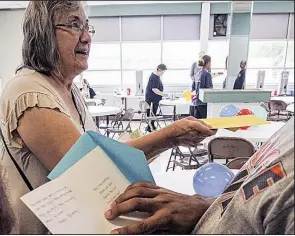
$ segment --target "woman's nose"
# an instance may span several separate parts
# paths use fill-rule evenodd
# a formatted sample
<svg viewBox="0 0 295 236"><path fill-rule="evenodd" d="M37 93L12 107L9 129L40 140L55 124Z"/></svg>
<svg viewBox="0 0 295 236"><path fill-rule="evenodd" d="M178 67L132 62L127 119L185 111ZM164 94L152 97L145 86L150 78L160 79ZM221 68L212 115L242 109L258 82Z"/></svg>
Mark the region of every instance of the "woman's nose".
<svg viewBox="0 0 295 236"><path fill-rule="evenodd" d="M91 38L90 34L87 30L83 30L81 36L80 37L80 41L83 43L90 43L91 42Z"/></svg>

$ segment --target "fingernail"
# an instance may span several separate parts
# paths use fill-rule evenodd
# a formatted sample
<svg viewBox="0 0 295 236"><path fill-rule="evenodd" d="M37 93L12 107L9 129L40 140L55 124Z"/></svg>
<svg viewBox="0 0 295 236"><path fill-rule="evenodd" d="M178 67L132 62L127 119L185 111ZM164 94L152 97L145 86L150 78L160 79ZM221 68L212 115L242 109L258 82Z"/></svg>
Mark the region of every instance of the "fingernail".
<svg viewBox="0 0 295 236"><path fill-rule="evenodd" d="M112 212L113 211L109 210L105 212L105 217L111 217L112 213Z"/></svg>
<svg viewBox="0 0 295 236"><path fill-rule="evenodd" d="M116 230L113 230L113 232L112 230L110 234L118 234L120 233Z"/></svg>

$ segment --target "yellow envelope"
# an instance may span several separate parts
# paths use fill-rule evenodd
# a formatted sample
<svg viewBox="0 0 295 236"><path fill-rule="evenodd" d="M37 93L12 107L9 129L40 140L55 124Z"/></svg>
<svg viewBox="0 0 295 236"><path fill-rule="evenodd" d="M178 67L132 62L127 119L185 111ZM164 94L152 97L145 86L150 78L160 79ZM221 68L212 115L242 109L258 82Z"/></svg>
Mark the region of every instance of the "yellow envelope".
<svg viewBox="0 0 295 236"><path fill-rule="evenodd" d="M224 117L201 119L201 120L212 127L212 129L228 129L234 131L238 130L236 129L238 128L248 126L254 126L258 125L269 124L270 122L262 119L254 115L245 115L243 116Z"/></svg>

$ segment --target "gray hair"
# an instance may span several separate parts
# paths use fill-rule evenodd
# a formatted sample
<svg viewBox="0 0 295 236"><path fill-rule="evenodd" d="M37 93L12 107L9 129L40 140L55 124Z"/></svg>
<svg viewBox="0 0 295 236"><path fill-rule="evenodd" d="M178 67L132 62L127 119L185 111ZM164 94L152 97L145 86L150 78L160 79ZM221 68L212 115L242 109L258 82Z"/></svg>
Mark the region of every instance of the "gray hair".
<svg viewBox="0 0 295 236"><path fill-rule="evenodd" d="M16 72L24 68L32 69L49 76L57 76L61 75L60 70L60 56L58 50L55 31L55 26L62 16L82 8L86 11L86 5L85 1L58 1L50 0L48 1L30 1L30 2L24 14L23 23L23 30L24 38L22 46L22 64L16 71Z"/></svg>

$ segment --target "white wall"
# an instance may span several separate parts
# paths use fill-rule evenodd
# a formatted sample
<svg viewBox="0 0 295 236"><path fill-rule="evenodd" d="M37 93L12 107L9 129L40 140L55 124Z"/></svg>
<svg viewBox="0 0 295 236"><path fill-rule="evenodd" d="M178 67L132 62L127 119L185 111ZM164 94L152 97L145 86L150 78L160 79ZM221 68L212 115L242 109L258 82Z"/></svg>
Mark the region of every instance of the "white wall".
<svg viewBox="0 0 295 236"><path fill-rule="evenodd" d="M24 10L15 10L11 11L7 10L0 10L0 50L1 54L0 61L0 78L1 82L0 85L3 89L9 78L14 75L15 70L21 63L21 50L23 38L21 25L24 12ZM2 90L0 87L0 93Z"/></svg>

